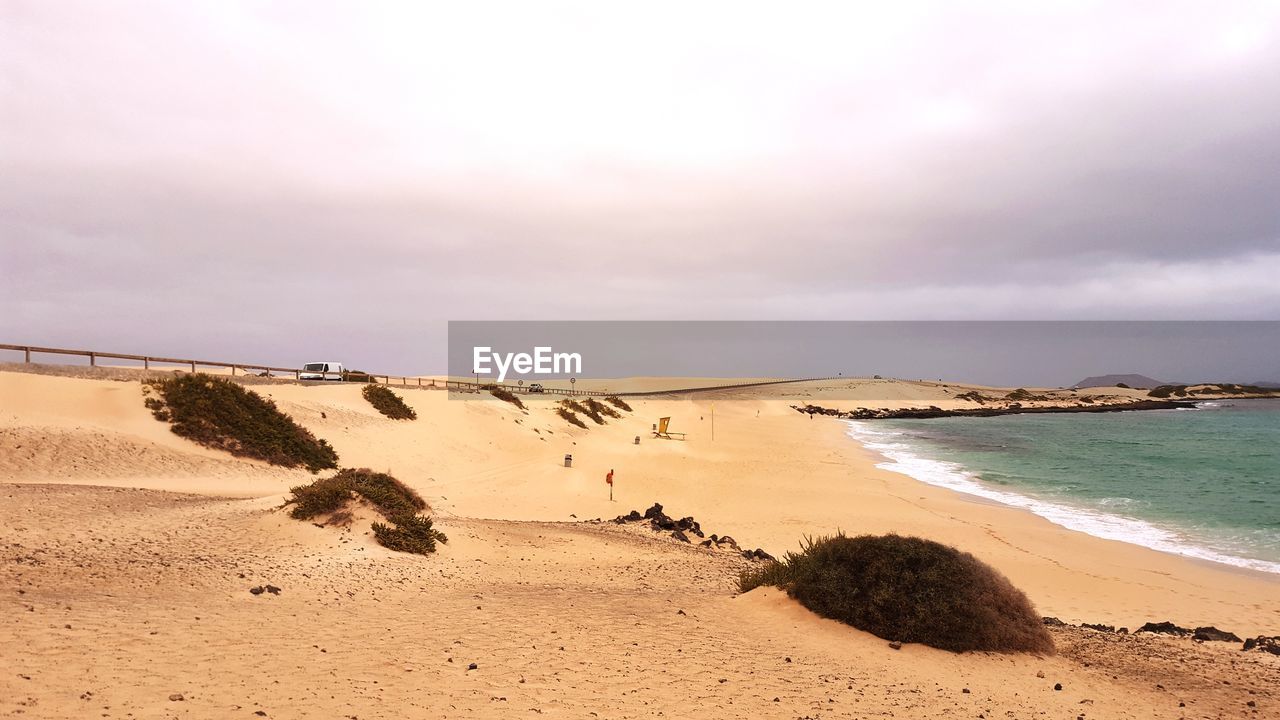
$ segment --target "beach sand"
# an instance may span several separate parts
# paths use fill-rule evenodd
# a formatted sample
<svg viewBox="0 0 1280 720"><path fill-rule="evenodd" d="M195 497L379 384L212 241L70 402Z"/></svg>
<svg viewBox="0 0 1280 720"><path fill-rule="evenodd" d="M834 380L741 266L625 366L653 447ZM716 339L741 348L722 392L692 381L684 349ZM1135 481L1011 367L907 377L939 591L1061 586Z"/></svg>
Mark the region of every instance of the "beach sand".
<svg viewBox="0 0 1280 720"><path fill-rule="evenodd" d="M1280 578L1187 559L1069 531L1023 511L984 503L874 467L878 459L846 436L843 422L798 414L789 404L947 407L961 386L890 381L841 381L637 399L624 419L579 430L553 415L553 398L531 399L528 413L496 400L465 400L438 390L402 390L420 419L396 423L376 414L355 386L276 383L254 387L338 450L342 465L390 472L424 494L450 542L430 558L391 553L373 543L365 523L347 531L290 520L279 508L289 488L313 477L201 448L174 435L143 407L139 383L0 371L0 602L2 661L0 713L24 717L405 717L650 717L698 712L713 717L1209 717L1280 713L1280 657L1240 652L1237 645L1059 629L1056 657L948 653L911 644L895 652L881 639L812 615L774 589L736 594L736 573L748 560L687 545L640 527L593 522L661 502L672 516L694 515L706 530L779 555L807 535L836 531L913 533L965 549L1007 574L1046 616L1134 627L1151 620L1217 626L1244 636L1280 632ZM690 436L685 442L651 439L649 428L662 415ZM267 583L281 588L280 595L248 593ZM615 470L615 503L602 479Z"/></svg>

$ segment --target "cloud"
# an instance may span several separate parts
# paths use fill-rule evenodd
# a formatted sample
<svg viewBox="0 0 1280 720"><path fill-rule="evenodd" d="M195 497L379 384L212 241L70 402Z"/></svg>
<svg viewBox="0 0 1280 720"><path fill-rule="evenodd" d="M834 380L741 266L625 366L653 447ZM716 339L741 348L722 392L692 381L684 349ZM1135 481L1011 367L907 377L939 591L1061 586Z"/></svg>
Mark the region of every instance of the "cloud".
<svg viewBox="0 0 1280 720"><path fill-rule="evenodd" d="M0 266L4 337L71 344L92 339L182 352L194 317L211 337L236 336L247 350L284 361L309 347L322 354L339 336L361 339L372 364L413 371L441 340L445 319L546 317L893 318L1275 318L1280 299L1270 283L1280 252L1280 218L1273 209L1280 171L1280 11L1271 3L1240 3L1206 16L1200 3L1120 4L923 3L651 4L631 11L592 3L521 4L135 3L123 5L7 2L0 30Z"/></svg>

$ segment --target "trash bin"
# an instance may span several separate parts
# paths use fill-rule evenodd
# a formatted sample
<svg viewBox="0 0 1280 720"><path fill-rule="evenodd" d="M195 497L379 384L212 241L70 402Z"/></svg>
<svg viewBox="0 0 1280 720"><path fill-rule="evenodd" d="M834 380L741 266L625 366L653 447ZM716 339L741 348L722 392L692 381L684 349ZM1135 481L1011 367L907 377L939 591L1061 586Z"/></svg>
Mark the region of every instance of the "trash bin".
<svg viewBox="0 0 1280 720"><path fill-rule="evenodd" d="M640 437L638 434L634 439L634 444L639 446L640 442Z"/></svg>
<svg viewBox="0 0 1280 720"><path fill-rule="evenodd" d="M564 466L568 468L572 466L572 455L567 453L564 457Z"/></svg>

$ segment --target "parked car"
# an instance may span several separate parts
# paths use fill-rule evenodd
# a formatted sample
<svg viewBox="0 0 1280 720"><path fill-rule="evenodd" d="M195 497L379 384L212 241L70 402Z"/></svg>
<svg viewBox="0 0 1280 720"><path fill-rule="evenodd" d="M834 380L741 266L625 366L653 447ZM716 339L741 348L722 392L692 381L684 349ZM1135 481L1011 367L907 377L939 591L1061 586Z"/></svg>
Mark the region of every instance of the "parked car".
<svg viewBox="0 0 1280 720"><path fill-rule="evenodd" d="M334 362L313 362L304 364L299 375L299 379L304 380L319 380L340 381L344 379L345 369L342 363Z"/></svg>
<svg viewBox="0 0 1280 720"><path fill-rule="evenodd" d="M533 383L529 385L528 392L531 393L544 393L544 388L542 384L538 383Z"/></svg>

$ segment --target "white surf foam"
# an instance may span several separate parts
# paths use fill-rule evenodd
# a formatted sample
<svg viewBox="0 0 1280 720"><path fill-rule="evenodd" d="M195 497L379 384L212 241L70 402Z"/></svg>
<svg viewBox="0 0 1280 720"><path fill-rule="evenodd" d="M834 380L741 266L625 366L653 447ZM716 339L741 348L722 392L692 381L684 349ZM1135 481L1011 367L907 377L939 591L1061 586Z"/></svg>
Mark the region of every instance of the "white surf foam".
<svg viewBox="0 0 1280 720"><path fill-rule="evenodd" d="M973 474L957 463L935 460L921 456L914 448L903 442L902 434L883 427L875 428L869 422L846 421L849 428L848 435L869 449L885 457L887 461L876 464L879 468L907 475L925 483L976 496L1029 511L1063 527L1105 539L1121 541L1164 552L1266 572L1280 574L1280 563L1235 556L1201 545L1171 529L1158 526L1143 520L1050 502L986 486Z"/></svg>

